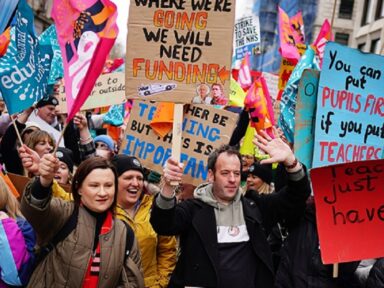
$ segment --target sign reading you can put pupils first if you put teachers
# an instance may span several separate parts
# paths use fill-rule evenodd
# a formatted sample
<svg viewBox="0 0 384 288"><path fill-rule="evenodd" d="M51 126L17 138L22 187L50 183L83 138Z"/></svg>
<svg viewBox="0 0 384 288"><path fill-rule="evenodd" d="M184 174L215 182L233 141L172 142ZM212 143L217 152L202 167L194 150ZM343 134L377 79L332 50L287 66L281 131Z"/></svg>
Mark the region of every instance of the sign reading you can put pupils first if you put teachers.
<svg viewBox="0 0 384 288"><path fill-rule="evenodd" d="M186 105L185 114L182 124L182 129L181 152L180 161L184 164L183 179L183 183L188 183L196 185L206 182L208 173L207 164L208 155L222 144L228 143L236 124L237 120L236 114L224 110L202 105ZM163 166L172 153L172 131L163 137L158 136L152 129L150 125L157 108L157 104L141 101L134 101L129 121L126 128L126 133L119 153L138 157L144 166L161 173Z"/></svg>
<svg viewBox="0 0 384 288"><path fill-rule="evenodd" d="M187 0L165 1L133 0L131 4L129 14L127 45L126 76L126 94L127 98L179 103L191 103L194 96L197 96L199 84L206 83L210 88L212 84L219 84L224 87L225 95L229 92L233 32L234 26L235 0Z"/></svg>
<svg viewBox="0 0 384 288"><path fill-rule="evenodd" d="M314 146L313 167L317 167L332 164L366 160L374 160L383 158L384 148L384 57L379 55L363 53L357 50L332 42L328 42L325 49L324 58L318 90L315 138Z"/></svg>

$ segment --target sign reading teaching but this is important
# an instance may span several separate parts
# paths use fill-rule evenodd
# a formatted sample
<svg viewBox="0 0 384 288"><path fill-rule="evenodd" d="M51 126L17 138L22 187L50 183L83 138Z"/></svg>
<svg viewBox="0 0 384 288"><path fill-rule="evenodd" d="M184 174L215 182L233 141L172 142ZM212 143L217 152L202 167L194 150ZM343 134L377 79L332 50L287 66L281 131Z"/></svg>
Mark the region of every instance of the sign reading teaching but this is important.
<svg viewBox="0 0 384 288"><path fill-rule="evenodd" d="M384 246L382 242L384 235L384 160L371 160L341 164L312 169L310 173L315 199L318 229L322 259L324 264L347 262L384 256Z"/></svg>
<svg viewBox="0 0 384 288"><path fill-rule="evenodd" d="M367 54L330 41L326 46L319 85L317 107L313 167L323 166L329 164L342 163L354 161L381 159L383 157L384 141L384 57L374 54Z"/></svg>
<svg viewBox="0 0 384 288"><path fill-rule="evenodd" d="M191 103L194 96L198 96L200 84L204 84L208 87L214 84L221 84L224 88L224 94L228 95L229 90L233 31L235 4L235 0L194 0L160 1L136 0L131 2L128 27L126 73L126 94L127 98L179 103ZM204 93L209 93L209 89L205 88Z"/></svg>
<svg viewBox="0 0 384 288"><path fill-rule="evenodd" d="M207 180L208 169L207 168L207 158L210 153L221 145L228 143L237 121L236 114L224 110L202 105L187 105L185 111L185 113L182 124L182 145L180 161L184 164L184 172L183 182L198 185ZM150 125L157 108L157 104L141 101L134 101L134 103L126 130L126 133L119 153L135 156L140 159L143 165L161 173L163 166L172 153L172 131L163 137L158 136L152 129Z"/></svg>

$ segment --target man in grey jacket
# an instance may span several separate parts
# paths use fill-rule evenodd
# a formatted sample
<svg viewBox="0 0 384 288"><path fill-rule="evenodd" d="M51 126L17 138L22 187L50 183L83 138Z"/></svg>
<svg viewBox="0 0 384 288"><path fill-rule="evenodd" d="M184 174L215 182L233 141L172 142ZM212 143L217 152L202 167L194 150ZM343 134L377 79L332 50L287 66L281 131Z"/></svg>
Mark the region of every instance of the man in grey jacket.
<svg viewBox="0 0 384 288"><path fill-rule="evenodd" d="M289 175L288 185L279 193L255 197L251 200L244 198L240 187L241 175L241 158L239 152L230 146L222 146L210 155L208 161L208 178L209 182L198 186L194 193L194 199L185 201L176 205L174 190L170 183L174 181L180 182L183 170L182 164L171 158L167 161L164 171L164 186L160 194L156 197L151 216L151 222L156 232L165 235L180 235L181 254L170 282L170 287L273 287L274 276L271 252L266 239L269 229L277 222L295 215L300 211L304 212L305 202L310 193L309 181L302 166L296 159L290 148L279 138L272 139L268 134L262 132L260 136L256 136L255 144L271 156L262 163L283 162Z"/></svg>

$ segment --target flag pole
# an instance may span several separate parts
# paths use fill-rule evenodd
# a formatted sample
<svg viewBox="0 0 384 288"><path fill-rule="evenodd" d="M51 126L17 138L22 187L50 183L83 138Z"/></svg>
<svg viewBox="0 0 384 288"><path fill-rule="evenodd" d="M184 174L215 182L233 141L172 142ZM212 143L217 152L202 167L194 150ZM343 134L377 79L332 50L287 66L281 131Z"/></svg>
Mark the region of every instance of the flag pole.
<svg viewBox="0 0 384 288"><path fill-rule="evenodd" d="M11 114L10 117L13 124L15 130L21 146L24 144L21 137L20 133L15 122L15 120Z"/></svg>
<svg viewBox="0 0 384 288"><path fill-rule="evenodd" d="M333 10L332 14L331 25L331 30L333 30L333 26L335 17L336 8L337 0L334 0Z"/></svg>
<svg viewBox="0 0 384 288"><path fill-rule="evenodd" d="M62 130L59 138L56 144L55 148L53 152L53 155L55 155L58 148L59 144L60 143L62 139L66 129L69 123L65 122L64 126Z"/></svg>
<svg viewBox="0 0 384 288"><path fill-rule="evenodd" d="M333 32L334 19L335 19L336 8L337 0L334 0L332 16L331 23L331 31ZM338 271L339 265L338 263L334 263L333 266L333 278L338 278Z"/></svg>

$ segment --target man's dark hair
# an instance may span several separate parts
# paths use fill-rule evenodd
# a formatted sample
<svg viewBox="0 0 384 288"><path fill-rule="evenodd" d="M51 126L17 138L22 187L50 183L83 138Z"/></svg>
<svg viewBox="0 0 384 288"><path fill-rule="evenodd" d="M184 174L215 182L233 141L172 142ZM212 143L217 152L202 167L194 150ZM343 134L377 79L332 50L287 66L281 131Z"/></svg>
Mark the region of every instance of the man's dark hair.
<svg viewBox="0 0 384 288"><path fill-rule="evenodd" d="M239 151L239 150L232 146L228 145L221 145L220 147L215 150L209 155L208 160L208 169L213 170L211 171L215 172L215 166L218 158L220 154L225 153L229 154L230 155L236 155L238 158L240 162L240 172L242 172L242 162L241 155Z"/></svg>

